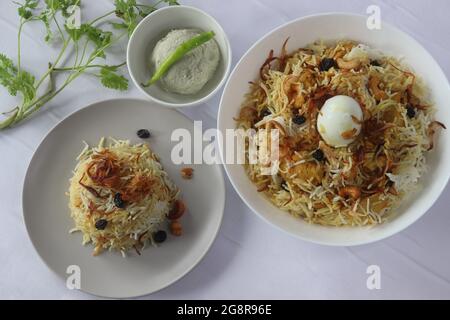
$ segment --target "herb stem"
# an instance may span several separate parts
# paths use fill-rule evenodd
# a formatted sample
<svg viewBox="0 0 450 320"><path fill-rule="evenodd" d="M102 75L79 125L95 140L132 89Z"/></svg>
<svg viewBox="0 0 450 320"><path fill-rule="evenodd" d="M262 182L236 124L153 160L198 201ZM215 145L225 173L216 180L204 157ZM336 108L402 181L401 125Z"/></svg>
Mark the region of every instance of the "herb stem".
<svg viewBox="0 0 450 320"><path fill-rule="evenodd" d="M72 67L70 67L70 70L75 70L76 66L78 62L79 56L79 47L78 42L75 42L74 45L75 52L75 56L74 63ZM54 71L58 71L59 70L55 70L58 68L54 68Z"/></svg>
<svg viewBox="0 0 450 320"><path fill-rule="evenodd" d="M66 42L66 39L62 30L54 14L53 16L53 20L55 23L60 34L63 41L64 42Z"/></svg>
<svg viewBox="0 0 450 320"><path fill-rule="evenodd" d="M38 90L40 86L50 73L52 73L56 65L58 64L65 52L65 51L70 43L71 42L70 37L68 40L64 42L63 46L59 54L56 59L52 65L47 71L41 78L36 85L36 91Z"/></svg>
<svg viewBox="0 0 450 320"><path fill-rule="evenodd" d="M79 76L88 68L92 65L89 64L94 60L100 55L103 50L110 46L115 42L119 41L123 36L127 35L127 33L123 33L113 41L97 49L89 58L86 64L80 67L73 73L68 76L65 81L58 90L54 91L50 91L43 95L32 103L28 108L22 115L22 119L27 117L33 113L38 110L44 105L55 97L59 93L68 85ZM53 66L48 70L54 70Z"/></svg>
<svg viewBox="0 0 450 320"><path fill-rule="evenodd" d="M18 54L17 61L17 65L18 73L20 73L21 67L21 40L22 30L25 23L25 21L21 18L19 27L18 31L17 42L18 42L17 46Z"/></svg>
<svg viewBox="0 0 450 320"><path fill-rule="evenodd" d="M101 20L105 18L114 13L115 13L115 10L111 10L113 11L108 12L105 14L101 16L96 18L89 23L89 25L92 25Z"/></svg>
<svg viewBox="0 0 450 320"><path fill-rule="evenodd" d="M62 68L54 68L55 73L56 72L69 71L74 71L78 70L82 68L101 68L105 67L114 68L119 68L127 64L124 62L116 65L97 64L93 64L85 66L64 67Z"/></svg>
<svg viewBox="0 0 450 320"><path fill-rule="evenodd" d="M124 37L131 34L141 18L156 10L161 3L178 4L173 0L155 0L153 4L139 4L134 0L121 0L114 3L115 8L90 21L85 22L79 31L69 29L68 21L64 20L70 13L70 4L79 5L80 0L62 1L42 1L42 7L39 0L26 0L22 3L14 2L19 6L18 13L20 17L18 26L17 43L17 64L4 55L0 53L0 75L1 85L7 88L12 95L20 94L21 100L11 111L2 114L6 117L0 120L0 130L14 126L43 107L87 70L93 70L92 74L100 78L102 85L108 88L120 90L125 90L128 85L128 80L117 72L117 69L124 66L127 62L111 65L97 61L100 57L105 58L105 50L110 47ZM46 71L40 77L36 77L31 73L26 71L23 65L22 46L24 26L32 21L43 22L46 32L44 41L48 42L54 38L60 39L59 49ZM117 24L118 29L126 29L125 33L117 33L118 37L112 32L97 26L108 22L111 16L115 16L122 22ZM56 72L67 72L66 77L56 87L54 79ZM42 89L45 83L46 88Z"/></svg>
<svg viewBox="0 0 450 320"><path fill-rule="evenodd" d="M81 66L84 60L84 59L86 52L89 41L89 39L86 39L85 43L84 44L80 60L78 66L79 67Z"/></svg>

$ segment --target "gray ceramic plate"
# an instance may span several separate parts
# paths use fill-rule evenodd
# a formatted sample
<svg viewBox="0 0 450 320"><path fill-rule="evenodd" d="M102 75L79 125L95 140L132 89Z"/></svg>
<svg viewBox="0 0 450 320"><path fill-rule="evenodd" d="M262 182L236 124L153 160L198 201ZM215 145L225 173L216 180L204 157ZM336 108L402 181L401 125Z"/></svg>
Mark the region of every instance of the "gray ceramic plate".
<svg viewBox="0 0 450 320"><path fill-rule="evenodd" d="M171 142L172 130L183 127L193 133L194 127L193 122L175 110L162 108L150 102L127 99L120 99L96 103L74 113L62 121L50 131L39 146L31 160L24 182L23 195L23 210L25 223L31 240L40 256L50 268L66 280L68 276L67 268L72 265L79 266L81 273L81 290L100 296L113 297L132 297L152 293L173 283L191 270L204 256L215 238L221 224L225 198L224 182L220 165L193 164L194 178L190 180L182 180L179 167L171 162L171 149L177 142ZM81 234L68 234L73 225L68 208L68 198L65 194L68 188L68 180L76 163L75 159L83 147L83 139L90 144L97 144L101 136L128 139L135 143L142 141L136 136L136 131L141 128L149 128L153 135L148 141L153 150L160 155L162 163L169 174L182 191L188 210L182 221L184 231L181 238L170 237L158 248L149 247L143 251L142 256L132 254L125 259L118 253L106 252L96 258L92 256L92 246L81 246Z"/></svg>

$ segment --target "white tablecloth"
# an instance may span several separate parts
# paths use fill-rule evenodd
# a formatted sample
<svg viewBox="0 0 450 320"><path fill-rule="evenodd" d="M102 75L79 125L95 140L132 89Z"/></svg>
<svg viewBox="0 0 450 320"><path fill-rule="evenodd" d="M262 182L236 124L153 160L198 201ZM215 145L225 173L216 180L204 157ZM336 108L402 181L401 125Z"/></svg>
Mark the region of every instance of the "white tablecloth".
<svg viewBox="0 0 450 320"><path fill-rule="evenodd" d="M288 299L321 298L327 299L360 298L374 299L385 298L450 298L450 212L450 188L447 188L433 208L419 221L405 231L389 239L374 244L352 248L330 248L302 242L275 229L256 217L243 203L227 181L227 199L223 224L216 240L208 254L194 270L175 284L146 298L155 299L181 299L284 298ZM24 226L21 208L21 190L26 168L33 152L48 130L71 112L98 100L116 97L142 97L134 87L125 94L104 89L90 76L82 76L69 88L52 101L48 108L23 125L0 133L0 298L48 298L65 299L94 298L81 292L68 290L63 281L49 271L33 249ZM367 7L372 4L380 5L383 19L412 35L426 47L450 77L450 40L448 36L450 4L449 0L383 0L212 0L196 1L180 0L185 4L194 5L210 13L222 24L230 39L233 51L233 64L258 39L273 28L298 17L328 11L345 11L365 14ZM50 56L56 53L43 42L40 27L28 27L24 29L23 66L34 66L31 70L42 73ZM0 51L15 58L18 19L15 5L10 1L0 1ZM184 111L194 120L204 120L204 127L215 127L220 93L214 98L205 105ZM112 9L111 0L91 1L84 0L83 19L92 18ZM366 286L368 265L378 265L381 269L381 290L368 290ZM5 111L15 102L2 88L0 110ZM116 48L118 54L124 49Z"/></svg>

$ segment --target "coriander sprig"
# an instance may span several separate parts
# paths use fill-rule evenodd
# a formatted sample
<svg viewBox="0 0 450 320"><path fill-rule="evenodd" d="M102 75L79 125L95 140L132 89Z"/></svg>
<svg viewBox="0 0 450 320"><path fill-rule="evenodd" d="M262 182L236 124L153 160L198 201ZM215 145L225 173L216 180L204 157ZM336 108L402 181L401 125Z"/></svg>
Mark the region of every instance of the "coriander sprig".
<svg viewBox="0 0 450 320"><path fill-rule="evenodd" d="M77 78L88 70L95 70L94 74L106 88L120 90L128 90L128 79L119 73L119 69L124 66L125 62L114 65L99 63L98 59L106 59L106 52L114 44L131 34L141 19L158 8L162 4L177 5L177 1L169 0L159 0L152 5L140 4L135 0L115 0L114 9L88 22L82 23L79 28L71 28L67 22L74 6L81 6L81 0L25 0L21 3L15 2L18 6L18 14L20 18L17 40L17 63L0 52L0 84L8 90L9 94L20 97L20 103L9 111L3 113L4 119L0 121L0 129L4 129L15 125L27 118L40 109ZM43 23L45 32L44 39L48 43L58 41L60 45L60 50L55 59L48 65L48 69L38 79L22 66L21 55L22 31L28 23ZM54 78L56 73L65 75L63 82L57 87ZM68 62L63 62L72 52L75 58ZM40 88L47 82L47 89ZM107 29L107 25L113 28Z"/></svg>

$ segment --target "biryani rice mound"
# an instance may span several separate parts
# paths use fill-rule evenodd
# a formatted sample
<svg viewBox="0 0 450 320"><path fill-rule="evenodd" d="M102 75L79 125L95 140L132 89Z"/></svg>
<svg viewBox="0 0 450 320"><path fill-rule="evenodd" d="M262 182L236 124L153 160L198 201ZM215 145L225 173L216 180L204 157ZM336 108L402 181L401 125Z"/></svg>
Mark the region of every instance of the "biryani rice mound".
<svg viewBox="0 0 450 320"><path fill-rule="evenodd" d="M157 155L145 144L139 144L133 145L128 141L109 139L109 143L105 147L105 139L101 139L99 146L91 148L86 144L81 154L77 157L78 161L73 176L70 180L69 197L69 208L76 227L70 232L81 231L83 235L83 245L90 243L94 245L93 255L98 255L104 250L115 250L120 251L124 257L129 249L135 249L139 255L147 242L153 243L152 235L159 230L179 201L179 190L170 179L160 163Z"/></svg>
<svg viewBox="0 0 450 320"><path fill-rule="evenodd" d="M246 173L259 191L265 195L275 206L311 223L329 226L367 226L380 224L386 221L405 197L412 194L420 177L426 172L426 155L434 146L433 137L439 128L446 128L443 124L434 120L435 109L426 88L417 76L396 58L386 56L364 45L351 41L342 41L330 43L317 42L288 54L286 40L279 55L275 57L273 49L260 69L260 78L253 82L237 117L237 128L248 130L280 129L279 162L279 172L275 175L262 175L262 164L249 163L249 141L246 142ZM362 131L349 146L334 149L322 140L317 129L317 117L326 100L337 95L350 96L358 102L363 112ZM318 149L321 157L316 157Z"/></svg>

